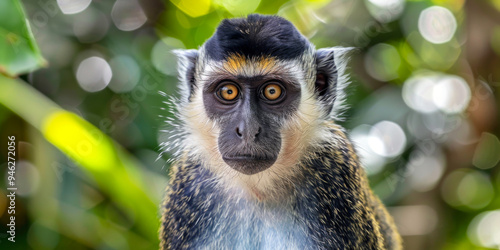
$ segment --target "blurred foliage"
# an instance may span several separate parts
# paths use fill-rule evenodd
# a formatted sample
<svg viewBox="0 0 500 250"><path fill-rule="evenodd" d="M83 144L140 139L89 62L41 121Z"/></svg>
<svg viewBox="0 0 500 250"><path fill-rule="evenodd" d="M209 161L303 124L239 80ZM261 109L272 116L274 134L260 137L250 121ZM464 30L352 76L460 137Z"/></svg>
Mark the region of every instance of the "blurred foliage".
<svg viewBox="0 0 500 250"><path fill-rule="evenodd" d="M33 36L25 21L25 14L19 1L2 1L0 4L0 23L2 24L0 28L0 51L0 73L11 75L15 75L35 70L46 63L41 55L37 45L34 41Z"/></svg>
<svg viewBox="0 0 500 250"><path fill-rule="evenodd" d="M392 1L370 0L277 0L273 1L183 0L127 0L105 1L77 0L22 0L32 31L48 64L46 68L12 79L0 77L0 139L14 134L18 142L16 221L16 243L7 242L6 234L0 233L0 247L11 249L141 249L156 248L159 204L168 179L168 155L158 158L159 143L164 140L165 119L171 116L166 100L158 92L176 95L176 61L170 50L181 48L196 48L211 36L221 19L254 13L277 14L290 20L318 47L342 46L359 48L349 65L352 76L344 125L357 145L374 190L388 206L404 237L406 249L498 249L500 229L500 143L499 139L500 37L500 1L430 0ZM45 64L18 14L23 12L16 0L0 2L0 72L10 76L27 73ZM2 182L0 201L1 225L8 224L6 184ZM0 162L6 162L7 146L0 146ZM96 151L87 151L82 141L96 145ZM5 68L7 61L17 61L15 68ZM75 150L75 144L88 155ZM14 6L16 11L6 11Z"/></svg>

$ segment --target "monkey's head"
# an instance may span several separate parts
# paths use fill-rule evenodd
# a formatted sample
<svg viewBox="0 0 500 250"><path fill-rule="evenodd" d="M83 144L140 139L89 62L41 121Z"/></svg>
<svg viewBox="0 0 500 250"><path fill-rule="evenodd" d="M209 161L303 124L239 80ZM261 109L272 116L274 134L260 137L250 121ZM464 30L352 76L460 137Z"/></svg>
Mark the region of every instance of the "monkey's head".
<svg viewBox="0 0 500 250"><path fill-rule="evenodd" d="M335 101L338 97L338 67L335 54L342 51L331 48L317 50L289 21L276 16L250 15L246 18L223 20L212 37L198 50L187 50L175 51L178 57L182 99L179 105L181 116L187 131L185 143L192 157L200 157L212 171L234 178L243 178L246 182L253 179L265 182L262 177L284 175L289 176L299 159L310 146L320 141L325 134L322 125L325 120L330 119Z"/></svg>

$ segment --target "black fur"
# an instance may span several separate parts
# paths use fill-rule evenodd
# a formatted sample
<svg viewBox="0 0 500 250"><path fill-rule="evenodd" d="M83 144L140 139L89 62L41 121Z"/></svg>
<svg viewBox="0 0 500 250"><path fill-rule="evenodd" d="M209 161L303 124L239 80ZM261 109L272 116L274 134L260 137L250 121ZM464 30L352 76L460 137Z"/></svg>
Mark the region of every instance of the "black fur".
<svg viewBox="0 0 500 250"><path fill-rule="evenodd" d="M223 60L232 54L240 54L248 57L255 56L272 56L281 59L292 59L302 55L308 45L308 41L300 34L293 24L283 18L276 16L268 16L253 14L246 18L230 19L223 20L212 37L206 43L205 47L208 57L214 60Z"/></svg>

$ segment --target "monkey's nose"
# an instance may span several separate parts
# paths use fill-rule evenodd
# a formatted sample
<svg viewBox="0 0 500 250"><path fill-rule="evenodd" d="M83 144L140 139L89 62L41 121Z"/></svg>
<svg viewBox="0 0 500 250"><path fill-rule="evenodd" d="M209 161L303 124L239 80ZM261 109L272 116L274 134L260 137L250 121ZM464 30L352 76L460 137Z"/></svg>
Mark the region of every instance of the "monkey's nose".
<svg viewBox="0 0 500 250"><path fill-rule="evenodd" d="M237 135L240 139L255 139L258 137L262 130L260 126L256 126L255 128L250 127L252 126L248 126L243 122L242 122L236 127L235 131Z"/></svg>

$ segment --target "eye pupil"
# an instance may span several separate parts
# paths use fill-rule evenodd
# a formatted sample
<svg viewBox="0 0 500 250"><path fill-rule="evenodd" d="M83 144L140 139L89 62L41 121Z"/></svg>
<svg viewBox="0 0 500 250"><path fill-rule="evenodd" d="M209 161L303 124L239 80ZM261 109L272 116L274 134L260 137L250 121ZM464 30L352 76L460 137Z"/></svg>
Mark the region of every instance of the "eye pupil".
<svg viewBox="0 0 500 250"><path fill-rule="evenodd" d="M228 91L227 89L227 94L231 95L233 92L233 91L229 89Z"/></svg>
<svg viewBox="0 0 500 250"><path fill-rule="evenodd" d="M274 89L270 89L269 93L270 91L270 94L275 94L276 92L276 90Z"/></svg>

